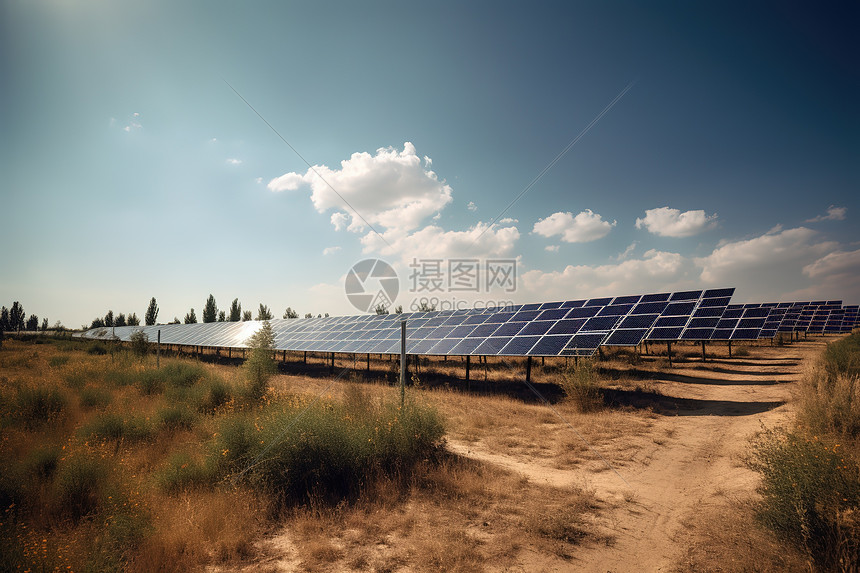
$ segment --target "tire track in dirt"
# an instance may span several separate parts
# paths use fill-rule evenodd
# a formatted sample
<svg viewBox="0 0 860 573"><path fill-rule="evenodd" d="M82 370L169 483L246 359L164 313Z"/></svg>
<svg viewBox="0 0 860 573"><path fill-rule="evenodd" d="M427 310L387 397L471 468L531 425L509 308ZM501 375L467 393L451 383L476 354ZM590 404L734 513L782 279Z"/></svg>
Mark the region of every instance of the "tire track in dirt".
<svg viewBox="0 0 860 573"><path fill-rule="evenodd" d="M610 470L599 471L583 469L559 470L534 461L484 450L481 445L450 441L448 447L452 452L519 473L535 483L560 488L580 487L594 492L607 508L597 527L616 538L612 546L585 546L579 549L570 563L570 570L591 572L666 571L674 569L685 549L679 540L683 524L695 518L698 506L753 492L758 477L743 465L742 458L751 437L764 426L772 427L786 422L790 414L792 393L807 361L818 354L826 340L809 340L784 348L756 347L754 356L741 359L712 359L704 363L681 363L665 373L655 372L649 382L655 390L655 411L661 412L648 435L673 436L655 443L635 459L617 467L627 484Z"/></svg>

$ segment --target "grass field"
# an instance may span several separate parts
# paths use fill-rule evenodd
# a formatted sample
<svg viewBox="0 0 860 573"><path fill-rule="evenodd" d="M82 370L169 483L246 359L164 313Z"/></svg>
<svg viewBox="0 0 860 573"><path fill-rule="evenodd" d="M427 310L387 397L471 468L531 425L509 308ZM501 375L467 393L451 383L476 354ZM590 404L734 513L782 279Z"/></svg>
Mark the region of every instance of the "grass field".
<svg viewBox="0 0 860 573"><path fill-rule="evenodd" d="M193 570L423 571L532 570L576 569L583 550L622 549L615 514L637 515L648 502L644 488L630 490L618 481L624 475L631 479L669 449L682 444L674 417L676 398L663 395L667 358L611 351L597 365L555 359L533 364L532 381L538 397L520 380L525 374L523 361L495 359L473 362L468 383L461 359L429 359L412 365L406 403L400 405L395 361L373 357L369 373L363 360L337 358L334 377L328 357L289 355L284 374L273 376L263 396L249 389L245 370L209 357L156 359L96 343L48 340L6 340L0 354L0 508L0 570L182 571ZM710 570L701 563L721 563L732 550L741 561L764 563L786 553L786 542L816 552L806 539L780 529L781 542L757 524L768 523L766 506L760 506L760 522L747 504L732 520L724 510L703 512L712 523L728 524L709 538L721 555L698 559L695 570ZM842 427L857 403L845 401L845 373L855 364L838 348L816 372L831 372L826 364L839 363L830 385L806 378L800 419L823 420L815 433L826 447L856 448L854 429ZM700 349L680 347L673 376L684 383L700 368ZM847 501L836 514L841 547L852 540ZM753 346L734 350L742 363L758 352ZM592 484L608 484L624 493L608 497ZM708 358L726 360L726 348L709 348ZM693 407L708 411L710 401Z"/></svg>

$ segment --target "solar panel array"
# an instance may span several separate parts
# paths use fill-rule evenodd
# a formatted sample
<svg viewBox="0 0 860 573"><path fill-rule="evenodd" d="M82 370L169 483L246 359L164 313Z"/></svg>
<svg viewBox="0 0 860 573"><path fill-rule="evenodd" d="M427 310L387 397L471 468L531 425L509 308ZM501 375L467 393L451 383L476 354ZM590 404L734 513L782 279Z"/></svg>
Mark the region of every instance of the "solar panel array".
<svg viewBox="0 0 860 573"><path fill-rule="evenodd" d="M400 322L407 320L407 353L423 355L590 356L601 346L636 346L643 342L756 340L763 337L772 338L778 332L846 332L858 324L858 306L842 308L841 301L822 301L795 303L729 304L735 288L725 288L516 305L500 309L470 309L383 315L368 315L299 319L273 319L276 350L322 352L392 354L400 352ZM248 321L92 329L82 334L85 338L129 340L132 333L141 330L154 342L160 330L163 344L207 347L244 348L248 339L260 326L262 322Z"/></svg>

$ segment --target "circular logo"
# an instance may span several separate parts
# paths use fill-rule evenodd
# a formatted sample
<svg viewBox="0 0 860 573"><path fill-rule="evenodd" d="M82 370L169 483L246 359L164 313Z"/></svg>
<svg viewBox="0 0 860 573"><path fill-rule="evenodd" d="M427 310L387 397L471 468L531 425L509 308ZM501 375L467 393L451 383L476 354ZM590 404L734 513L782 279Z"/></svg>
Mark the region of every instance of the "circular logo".
<svg viewBox="0 0 860 573"><path fill-rule="evenodd" d="M353 306L363 312L371 312L380 306L387 309L394 303L399 291L399 278L391 265L379 259L365 259L355 264L348 272L345 281L345 290L347 297Z"/></svg>

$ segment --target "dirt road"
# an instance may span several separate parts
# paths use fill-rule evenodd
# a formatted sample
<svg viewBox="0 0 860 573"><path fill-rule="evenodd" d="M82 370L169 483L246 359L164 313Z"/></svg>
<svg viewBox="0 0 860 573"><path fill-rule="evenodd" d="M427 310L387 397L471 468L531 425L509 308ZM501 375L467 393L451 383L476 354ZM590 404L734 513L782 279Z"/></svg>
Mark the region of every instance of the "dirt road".
<svg viewBox="0 0 860 573"><path fill-rule="evenodd" d="M772 428L788 421L793 391L807 361L819 353L826 341L816 339L780 348L756 347L749 357L713 358L704 363L693 358L661 373L632 373L647 380L650 392L647 396L618 387L613 394L619 401L653 408L658 414L647 435L630 438L639 442L635 458L616 463L608 457L612 470L597 462L581 468L560 470L536 461L481 450L480 445L453 441L449 447L457 453L499 465L527 476L533 482L559 487L580 486L592 491L606 506L596 526L615 538L611 546L583 546L566 566L552 569L601 572L644 571L666 571L674 569L685 551L685 527L696 520L699 509L750 495L756 484L756 475L744 466L742 459L752 436L764 426Z"/></svg>

